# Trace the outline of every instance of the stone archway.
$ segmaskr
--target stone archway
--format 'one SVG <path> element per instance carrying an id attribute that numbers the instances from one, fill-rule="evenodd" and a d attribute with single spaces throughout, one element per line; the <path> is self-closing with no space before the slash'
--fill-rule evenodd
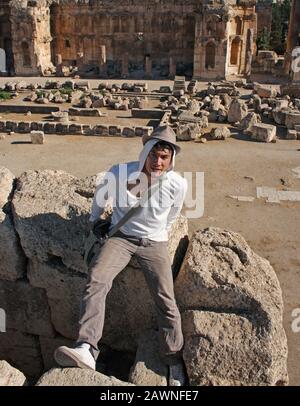
<path id="1" fill-rule="evenodd" d="M 230 62 L 231 65 L 238 65 L 240 50 L 240 39 L 238 38 L 234 38 L 232 41 L 231 45 Z"/>
<path id="2" fill-rule="evenodd" d="M 207 69 L 211 69 L 215 68 L 216 47 L 213 42 L 209 42 L 206 46 L 205 57 L 205 68 Z"/>
<path id="3" fill-rule="evenodd" d="M 0 73 L 6 73 L 6 53 L 4 49 L 2 48 L 0 48 Z"/>

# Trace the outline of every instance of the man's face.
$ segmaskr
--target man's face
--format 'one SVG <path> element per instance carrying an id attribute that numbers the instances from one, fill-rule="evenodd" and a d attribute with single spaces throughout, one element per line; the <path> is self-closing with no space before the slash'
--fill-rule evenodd
<path id="1" fill-rule="evenodd" d="M 173 154 L 171 150 L 167 148 L 157 148 L 153 147 L 150 152 L 147 158 L 145 163 L 145 167 L 144 167 L 147 174 L 156 177 L 160 176 L 164 171 L 167 171 L 172 161 L 172 156 Z"/>

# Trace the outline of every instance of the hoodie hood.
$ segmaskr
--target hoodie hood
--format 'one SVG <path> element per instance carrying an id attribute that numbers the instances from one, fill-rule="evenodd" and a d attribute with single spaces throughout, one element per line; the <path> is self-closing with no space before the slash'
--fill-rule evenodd
<path id="1" fill-rule="evenodd" d="M 128 181 L 132 181 L 138 178 L 140 174 L 144 167 L 147 158 L 151 150 L 155 144 L 161 141 L 162 140 L 158 139 L 153 138 L 148 141 L 147 142 L 144 146 L 139 155 L 139 163 L 138 170 L 130 175 Z M 175 164 L 176 149 L 170 144 L 172 146 L 173 150 L 173 155 L 172 160 L 169 167 L 166 172 L 170 172 L 170 171 L 174 170 Z M 166 173 L 164 171 L 163 174 L 159 177 L 163 177 Z"/>

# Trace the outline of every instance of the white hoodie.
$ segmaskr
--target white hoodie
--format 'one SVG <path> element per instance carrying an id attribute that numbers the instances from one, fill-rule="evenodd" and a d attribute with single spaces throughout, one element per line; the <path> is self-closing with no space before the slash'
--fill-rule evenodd
<path id="1" fill-rule="evenodd" d="M 145 205 L 119 229 L 125 234 L 141 238 L 147 238 L 154 241 L 168 241 L 168 232 L 181 210 L 187 191 L 187 182 L 183 177 L 174 171 L 176 150 L 174 150 L 172 162 L 168 170 L 161 175 L 158 179 L 161 183 L 159 190 L 152 196 L 147 205 Z M 94 196 L 90 221 L 94 221 L 98 219 L 102 213 L 107 202 L 108 194 L 112 199 L 113 210 L 112 221 L 112 226 L 116 224 L 139 199 L 127 190 L 127 182 L 130 182 L 138 178 L 143 168 L 148 155 L 152 148 L 160 139 L 151 139 L 146 143 L 139 156 L 139 161 L 134 161 L 123 164 L 118 164 L 111 167 L 96 189 Z M 117 182 L 109 184 L 110 190 L 107 186 L 107 180 L 114 178 Z"/>

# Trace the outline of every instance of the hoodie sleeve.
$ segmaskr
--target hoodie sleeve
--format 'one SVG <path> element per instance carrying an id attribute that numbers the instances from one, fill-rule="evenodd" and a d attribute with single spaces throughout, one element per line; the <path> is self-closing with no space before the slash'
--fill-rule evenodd
<path id="1" fill-rule="evenodd" d="M 175 196 L 174 202 L 171 207 L 170 211 L 167 218 L 167 231 L 170 232 L 172 225 L 175 221 L 177 217 L 180 213 L 186 196 L 187 190 L 188 185 L 186 179 L 185 179 L 181 177 L 181 181 L 177 188 Z"/>
<path id="2" fill-rule="evenodd" d="M 100 218 L 100 217 L 103 213 L 106 205 L 110 196 L 108 194 L 109 187 L 108 186 L 109 177 L 112 175 L 115 175 L 115 166 L 112 166 L 105 174 L 104 176 L 96 187 L 95 193 L 94 194 L 92 206 L 91 213 L 89 220 L 91 222 L 93 222 Z"/>

